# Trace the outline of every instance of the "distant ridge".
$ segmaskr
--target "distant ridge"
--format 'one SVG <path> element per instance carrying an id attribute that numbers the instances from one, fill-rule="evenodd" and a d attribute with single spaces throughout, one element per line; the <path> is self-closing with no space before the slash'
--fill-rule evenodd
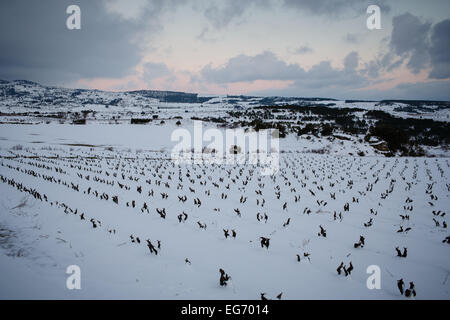
<path id="1" fill-rule="evenodd" d="M 197 93 L 189 93 L 174 91 L 146 90 L 137 90 L 133 91 L 124 91 L 123 94 L 140 95 L 147 98 L 157 99 L 161 102 L 176 103 L 202 103 L 214 98 L 212 97 L 199 97 Z M 62 90 L 71 92 L 71 97 L 73 98 L 84 92 L 108 92 L 95 89 L 70 89 L 61 87 L 45 86 L 33 81 L 25 80 L 14 80 L 10 81 L 4 80 L 0 80 L 0 85 L 8 87 L 2 90 L 2 95 L 17 96 L 23 96 L 28 95 L 28 92 L 19 92 L 13 87 L 16 85 L 23 85 L 23 86 L 44 88 L 46 90 Z M 113 101 L 116 102 L 117 99 Z"/>
<path id="2" fill-rule="evenodd" d="M 248 102 L 252 105 L 278 105 L 282 104 L 305 105 L 312 105 L 316 102 L 332 101 L 341 101 L 340 99 L 324 97 L 306 97 L 264 96 L 242 95 L 226 95 L 225 101 L 229 104 L 234 105 L 244 102 Z M 139 95 L 146 98 L 157 99 L 161 102 L 174 103 L 203 103 L 218 97 L 213 95 L 201 96 L 197 93 L 189 93 L 180 91 L 152 90 L 132 90 L 130 91 L 121 91 L 122 94 L 131 95 L 135 96 Z M 59 90 L 65 94 L 69 93 L 72 98 L 83 92 L 104 92 L 119 93 L 114 91 L 109 91 L 94 89 L 68 88 L 53 86 L 47 86 L 33 81 L 20 79 L 11 81 L 0 79 L 1 96 L 26 96 L 30 93 L 25 91 L 20 92 L 14 89 L 14 85 L 33 86 L 37 87 L 47 92 L 51 90 L 55 92 Z M 346 103 L 376 103 L 376 105 L 383 105 L 404 104 L 410 107 L 419 108 L 424 108 L 431 105 L 436 106 L 440 109 L 450 108 L 450 101 L 440 100 L 414 100 L 396 99 L 374 100 L 347 99 L 343 101 Z M 318 106 L 323 104 L 314 104 Z M 401 106 L 397 108 L 405 108 Z M 406 109 L 401 111 L 409 111 Z"/>
<path id="3" fill-rule="evenodd" d="M 146 90 L 137 90 L 135 91 L 127 91 L 126 94 L 138 94 L 144 96 L 148 98 L 154 98 L 158 99 L 162 102 L 172 102 L 193 103 L 203 103 L 213 98 L 211 97 L 198 97 L 198 93 L 189 93 L 173 91 Z"/>

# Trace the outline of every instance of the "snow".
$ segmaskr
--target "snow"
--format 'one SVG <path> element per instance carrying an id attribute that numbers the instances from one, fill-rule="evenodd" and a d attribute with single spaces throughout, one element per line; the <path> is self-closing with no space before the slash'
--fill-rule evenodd
<path id="1" fill-rule="evenodd" d="M 248 164 L 216 165 L 175 165 L 170 159 L 170 152 L 176 143 L 170 140 L 171 133 L 177 128 L 175 116 L 182 116 L 182 127 L 193 132 L 192 116 L 221 116 L 234 108 L 220 95 L 203 104 L 183 104 L 142 101 L 130 96 L 117 106 L 79 105 L 42 106 L 42 110 L 50 112 L 97 109 L 98 113 L 88 117 L 87 125 L 72 125 L 69 121 L 45 120 L 31 116 L 0 117 L 4 120 L 26 120 L 30 125 L 0 124 L 0 281 L 0 299 L 258 299 L 263 291 L 269 299 L 283 292 L 283 299 L 407 299 L 397 290 L 397 280 L 414 281 L 418 299 L 450 299 L 450 245 L 442 242 L 450 233 L 444 226 L 450 202 L 449 167 L 448 152 L 442 149 L 430 150 L 439 158 L 385 158 L 360 136 L 345 135 L 347 141 L 334 137 L 296 136 L 292 134 L 280 140 L 280 170 L 275 176 L 261 176 L 258 168 Z M 81 269 L 81 290 L 68 290 L 66 268 L 77 264 Z M 368 290 L 366 283 L 368 278 L 367 267 L 378 265 L 381 271 L 381 289 Z M 1 112 L 30 112 L 23 102 L 2 99 L 0 105 Z M 159 119 L 144 125 L 130 125 L 129 118 L 139 116 L 143 110 L 145 118 L 158 113 Z M 87 91 L 79 94 L 111 99 L 126 94 Z M 335 271 L 341 262 L 353 264 L 354 270 L 348 277 Z M 227 286 L 219 286 L 219 267 L 232 277 Z M 43 93 L 43 86 L 16 84 L 29 92 Z M 147 238 L 155 245 L 162 241 L 157 255 L 151 254 L 146 244 Z M 407 258 L 396 257 L 395 247 L 408 248 Z M 38 200 L 23 188 L 36 190 L 48 200 Z M 225 238 L 223 229 L 236 230 L 237 238 Z M 270 238 L 270 248 L 261 248 L 260 237 Z M 365 237 L 365 247 L 353 248 L 361 235 Z M 188 213 L 188 220 L 180 223 L 177 217 L 182 212 Z M 111 125 L 111 115 L 123 115 L 127 115 Z M 166 209 L 167 216 L 163 220 L 155 209 Z M 267 222 L 257 219 L 257 213 L 269 215 Z M 326 229 L 327 237 L 319 237 L 320 226 Z M 203 122 L 204 128 L 217 128 L 216 124 Z M 131 236 L 140 238 L 141 244 L 131 241 Z M 246 108 L 253 98 L 239 104 Z M 207 229 L 200 229 L 197 221 L 207 225 Z M 400 227 L 412 229 L 407 232 L 397 232 Z M 150 212 L 140 210 L 145 202 Z M 185 195 L 188 199 L 184 203 L 177 198 Z M 108 200 L 100 198 L 104 192 L 109 196 Z M 410 215 L 409 220 L 403 220 L 400 215 Z M 200 207 L 193 202 L 197 198 L 201 200 Z M 349 212 L 343 210 L 346 203 L 350 206 Z M 371 218 L 373 226 L 364 226 Z M 111 200 L 118 195 L 118 205 Z M 334 211 L 343 219 L 334 218 Z M 362 150 L 366 156 L 356 156 Z M 96 221 L 95 229 L 89 219 Z"/>
<path id="2" fill-rule="evenodd" d="M 0 292 L 1 298 L 120 298 L 183 299 L 258 299 L 261 291 L 272 297 L 282 291 L 285 299 L 341 298 L 400 299 L 395 280 L 415 281 L 419 299 L 450 298 L 450 283 L 445 281 L 450 265 L 449 246 L 441 242 L 448 234 L 446 229 L 434 227 L 432 210 L 446 210 L 449 206 L 448 175 L 449 159 L 362 157 L 318 155 L 307 153 L 282 153 L 281 172 L 273 177 L 261 176 L 248 165 L 222 166 L 180 166 L 183 190 L 177 190 L 178 170 L 160 149 L 167 148 L 170 126 L 80 126 L 60 125 L 2 126 L 2 155 L 59 155 L 59 159 L 2 158 L 0 174 L 46 194 L 51 202 L 65 203 L 74 210 L 78 209 L 78 215 L 64 214 L 64 209 L 36 199 L 4 183 L 0 184 L 2 212 L 0 226 L 15 233 L 1 247 L 1 288 L 12 288 Z M 70 291 L 65 286 L 67 265 L 79 265 L 82 273 L 82 289 Z M 34 171 L 80 185 L 80 191 L 8 168 L 7 165 Z M 368 265 L 379 265 L 382 272 L 382 290 L 368 290 L 366 285 Z M 150 254 L 145 244 L 130 243 L 130 234 L 155 242 L 161 240 L 162 248 L 157 256 Z M 119 205 L 82 193 L 89 188 L 119 196 Z M 350 277 L 338 276 L 335 270 L 341 261 L 354 264 L 355 270 Z M 91 180 L 94 176 L 111 181 L 115 180 L 130 186 L 130 191 Z M 225 289 L 218 285 L 219 268 L 223 268 L 233 279 Z M 427 183 L 434 183 L 432 191 L 438 198 L 432 207 L 428 204 Z M 395 257 L 395 246 L 408 247 L 407 259 Z M 268 250 L 260 248 L 259 236 L 271 237 L 271 244 Z M 237 239 L 225 239 L 222 229 L 236 229 Z M 388 189 L 391 179 L 395 179 L 394 190 L 385 200 L 379 196 Z M 352 247 L 362 234 L 366 239 L 366 246 L 360 250 Z M 154 150 L 125 150 L 127 137 L 134 149 L 152 145 Z M 408 196 L 414 200 L 412 213 L 402 209 Z M 311 261 L 296 262 L 296 254 L 311 253 Z M 57 142 L 63 138 L 65 143 L 89 143 L 95 147 L 67 146 Z M 183 211 L 190 215 L 186 223 L 179 223 L 176 216 Z M 257 212 L 269 214 L 268 223 L 256 221 Z M 413 227 L 407 235 L 396 232 L 400 225 Z M 167 219 L 161 219 L 155 208 L 167 208 Z M 94 229 L 88 221 L 91 217 L 101 221 L 101 227 Z M 342 222 L 332 220 L 334 210 L 345 215 Z M 317 237 L 320 224 L 327 230 L 327 238 Z M 368 183 L 373 183 L 377 176 L 378 180 L 371 192 L 365 192 Z M 144 200 L 149 206 L 150 213 L 140 213 Z M 412 218 L 404 223 L 398 215 L 407 213 Z M 109 151 L 96 145 L 112 145 L 119 148 Z M 202 206 L 198 209 L 193 202 L 194 197 L 201 198 Z M 256 195 L 259 183 L 263 183 L 263 197 Z M 33 138 L 45 141 L 44 146 L 30 143 Z M 136 208 L 126 207 L 125 203 L 136 199 Z M 184 204 L 176 199 L 179 194 L 189 198 Z M 266 199 L 265 207 L 257 206 L 256 199 Z M 375 223 L 369 229 L 363 226 L 372 217 Z M 114 172 L 119 163 L 117 179 L 105 174 Z M 23 143 L 22 151 L 7 147 Z M 197 221 L 207 224 L 207 230 L 199 229 Z M 188 169 L 195 182 L 190 184 L 186 175 Z M 51 169 L 37 168 L 35 164 L 48 164 Z M 343 205 L 350 202 L 350 212 L 343 212 Z M 280 186 L 281 197 L 277 200 L 275 186 Z M 128 180 L 128 175 L 141 178 L 138 182 Z M 63 168 L 64 173 L 56 173 L 52 166 Z M 81 221 L 79 212 L 85 212 L 88 219 Z M 236 216 L 234 208 L 240 208 L 243 217 Z M 244 204 L 239 203 L 240 196 L 249 197 Z M 317 200 L 328 201 L 326 206 L 317 205 Z M 286 228 L 282 226 L 289 216 L 292 220 Z M 166 192 L 170 198 L 162 199 L 159 192 Z M 244 188 L 242 182 L 247 176 L 250 182 Z M 229 194 L 225 201 L 220 198 L 222 192 Z M 370 207 L 379 212 L 376 216 L 370 213 Z M 86 167 L 102 173 L 85 172 Z M 411 189 L 406 192 L 407 182 L 413 183 Z M 98 158 L 87 162 L 84 158 L 92 156 Z M 144 187 L 141 195 L 136 190 L 137 186 Z M 336 193 L 336 201 L 330 198 L 330 192 Z M 312 211 L 309 215 L 302 212 L 308 207 Z M 299 203 L 293 202 L 296 195 L 301 197 Z M 155 197 L 146 196 L 152 188 Z M 357 197 L 360 203 L 352 203 L 352 197 Z M 107 231 L 114 228 L 118 232 L 114 235 Z M 120 177 L 122 171 L 126 172 L 126 180 Z M 348 181 L 353 181 L 353 188 L 348 188 Z M 191 265 L 184 263 L 185 257 L 191 261 Z M 13 210 L 26 199 L 26 204 Z M 77 154 L 78 159 L 65 158 Z M 212 182 L 219 183 L 219 188 L 213 187 Z M 287 201 L 287 211 L 281 208 Z M 155 185 L 156 180 L 162 181 L 160 186 Z M 170 189 L 163 186 L 169 181 Z M 195 189 L 194 195 L 187 187 Z"/>

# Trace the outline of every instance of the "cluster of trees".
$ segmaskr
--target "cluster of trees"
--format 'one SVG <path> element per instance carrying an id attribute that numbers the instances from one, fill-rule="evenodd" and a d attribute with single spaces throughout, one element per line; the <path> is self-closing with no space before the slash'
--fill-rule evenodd
<path id="1" fill-rule="evenodd" d="M 330 136 L 337 132 L 342 132 L 353 135 L 365 135 L 368 142 L 371 137 L 376 137 L 386 142 L 391 155 L 398 153 L 409 156 L 419 156 L 424 154 L 422 146 L 433 146 L 448 145 L 450 141 L 450 124 L 429 119 L 398 118 L 384 111 L 374 110 L 369 111 L 358 108 L 337 108 L 324 105 L 316 105 L 312 106 L 277 106 L 255 107 L 251 110 L 227 112 L 231 117 L 237 119 L 233 122 L 233 126 L 249 127 L 257 131 L 276 127 L 280 132 L 280 137 L 285 137 L 289 132 L 299 135 Z M 364 112 L 364 118 L 355 116 L 355 112 Z M 209 121 L 225 122 L 225 119 L 215 120 L 209 119 Z"/>
<path id="2" fill-rule="evenodd" d="M 450 144 L 450 124 L 445 122 L 436 121 L 429 119 L 414 119 L 410 118 L 406 119 L 394 117 L 386 112 L 380 111 L 368 111 L 366 116 L 377 120 L 375 124 L 370 127 L 367 137 L 374 136 L 384 140 L 392 153 L 399 152 L 404 155 L 418 155 L 415 153 L 423 153 L 421 146 L 436 146 Z"/>

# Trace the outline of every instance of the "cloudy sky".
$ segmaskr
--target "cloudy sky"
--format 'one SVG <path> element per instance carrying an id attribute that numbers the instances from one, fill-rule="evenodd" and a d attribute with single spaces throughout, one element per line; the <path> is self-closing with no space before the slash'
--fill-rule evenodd
<path id="1" fill-rule="evenodd" d="M 450 100 L 450 0 L 444 0 L 158 0 L 42 0 L 38 1 L 16 0 L 1 0 L 0 5 L 0 80 L 26 79 L 49 85 L 116 90 L 152 89 L 197 92 L 201 94 L 226 94 L 310 96 L 362 99 L 427 99 Z M 68 30 L 66 26 L 66 8 L 73 3 L 81 8 L 81 30 Z M 376 3 L 381 9 L 381 30 L 367 30 L 367 6 Z"/>

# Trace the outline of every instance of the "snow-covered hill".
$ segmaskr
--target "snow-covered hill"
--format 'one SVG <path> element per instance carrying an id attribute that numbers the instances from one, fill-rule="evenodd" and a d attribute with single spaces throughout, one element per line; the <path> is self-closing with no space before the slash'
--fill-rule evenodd
<path id="1" fill-rule="evenodd" d="M 321 105 L 338 108 L 358 108 L 366 110 L 376 110 L 385 111 L 397 116 L 445 121 L 450 121 L 450 103 L 434 101 L 404 101 L 400 100 L 368 101 L 339 100 L 330 98 L 268 97 L 242 96 L 200 96 L 194 93 L 148 90 L 121 92 L 112 92 L 84 89 L 72 89 L 44 86 L 34 82 L 23 80 L 10 81 L 0 80 L 0 111 L 4 113 L 41 112 L 94 111 L 111 113 L 116 111 L 123 115 L 146 112 L 158 109 L 175 111 L 179 109 L 193 111 L 198 110 L 212 112 L 219 110 L 245 110 L 256 106 L 289 105 L 307 106 Z"/>

